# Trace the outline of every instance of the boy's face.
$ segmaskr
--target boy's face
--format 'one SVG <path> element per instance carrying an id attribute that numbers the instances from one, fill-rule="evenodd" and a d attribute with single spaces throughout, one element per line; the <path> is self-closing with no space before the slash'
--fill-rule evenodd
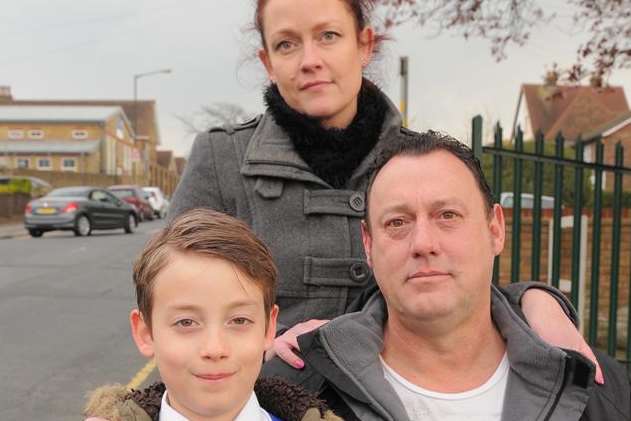
<path id="1" fill-rule="evenodd" d="M 269 316 L 265 314 L 262 290 L 239 269 L 226 260 L 190 253 L 170 252 L 170 262 L 158 275 L 154 281 L 151 329 L 145 324 L 137 309 L 131 312 L 132 334 L 141 353 L 148 357 L 154 357 L 162 379 L 167 387 L 170 405 L 189 419 L 223 416 L 232 420 L 248 400 L 261 367 L 264 351 L 270 347 L 274 339 L 277 310 L 276 305 Z"/>

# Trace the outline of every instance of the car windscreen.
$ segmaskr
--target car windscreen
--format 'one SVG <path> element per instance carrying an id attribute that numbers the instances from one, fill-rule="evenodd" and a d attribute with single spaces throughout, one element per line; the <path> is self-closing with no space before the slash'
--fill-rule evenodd
<path id="1" fill-rule="evenodd" d="M 134 191 L 130 189 L 118 189 L 114 190 L 110 190 L 112 194 L 113 194 L 119 198 L 134 197 Z"/>
<path id="2" fill-rule="evenodd" d="M 52 197 L 86 197 L 89 191 L 89 190 L 82 188 L 62 188 L 56 189 L 51 191 L 47 196 Z"/>

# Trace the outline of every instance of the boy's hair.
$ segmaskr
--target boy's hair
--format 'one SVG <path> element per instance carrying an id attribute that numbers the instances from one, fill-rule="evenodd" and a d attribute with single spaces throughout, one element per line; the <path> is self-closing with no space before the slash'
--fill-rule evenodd
<path id="1" fill-rule="evenodd" d="M 136 290 L 137 305 L 148 326 L 151 327 L 151 318 L 154 282 L 160 271 L 168 264 L 170 252 L 190 252 L 223 259 L 235 265 L 260 287 L 263 293 L 265 313 L 268 317 L 275 300 L 277 270 L 269 250 L 244 222 L 225 214 L 208 209 L 199 208 L 187 211 L 178 216 L 148 242 L 133 266 L 133 279 Z"/>

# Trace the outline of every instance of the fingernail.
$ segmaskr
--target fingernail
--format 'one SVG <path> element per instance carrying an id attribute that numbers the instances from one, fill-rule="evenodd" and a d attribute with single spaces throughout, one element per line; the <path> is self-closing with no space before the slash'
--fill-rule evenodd
<path id="1" fill-rule="evenodd" d="M 300 369 L 304 368 L 304 362 L 300 361 L 299 361 L 294 364 L 294 366 L 295 368 Z"/>
<path id="2" fill-rule="evenodd" d="M 606 382 L 604 382 L 604 378 L 602 374 L 603 373 L 597 373 L 596 378 L 595 380 L 597 384 L 602 385 Z"/>

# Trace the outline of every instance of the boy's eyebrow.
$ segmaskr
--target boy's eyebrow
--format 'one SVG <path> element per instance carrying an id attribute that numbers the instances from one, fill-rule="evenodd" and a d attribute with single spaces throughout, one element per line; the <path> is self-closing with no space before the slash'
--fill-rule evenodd
<path id="1" fill-rule="evenodd" d="M 257 306 L 258 304 L 257 300 L 251 299 L 244 299 L 242 300 L 238 300 L 231 302 L 227 303 L 230 308 L 242 307 Z"/>
<path id="2" fill-rule="evenodd" d="M 201 306 L 190 304 L 175 304 L 173 305 L 168 305 L 167 309 L 171 310 L 180 311 L 197 311 L 201 310 Z M 227 303 L 230 308 L 242 307 L 257 306 L 258 302 L 253 299 L 244 299 L 242 300 L 238 300 Z"/>

